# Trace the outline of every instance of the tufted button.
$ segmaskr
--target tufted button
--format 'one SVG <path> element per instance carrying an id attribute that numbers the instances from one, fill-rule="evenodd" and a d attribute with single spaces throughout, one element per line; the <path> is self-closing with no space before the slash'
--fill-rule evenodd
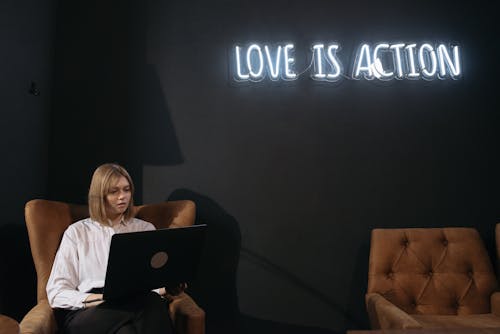
<path id="1" fill-rule="evenodd" d="M 403 238 L 402 243 L 402 244 L 404 247 L 408 247 L 409 243 L 409 240 L 407 238 Z"/>
<path id="2" fill-rule="evenodd" d="M 433 274 L 432 268 L 431 270 L 429 270 L 428 275 L 430 278 Z"/>
<path id="3" fill-rule="evenodd" d="M 394 275 L 395 274 L 391 271 L 390 270 L 387 274 L 387 278 L 389 279 L 393 279 Z"/>
<path id="4" fill-rule="evenodd" d="M 467 273 L 467 274 L 471 279 L 473 276 L 473 271 L 471 270 L 470 269 Z"/>
<path id="5" fill-rule="evenodd" d="M 411 304 L 412 307 L 416 307 L 417 306 L 415 301 L 412 301 Z"/>
<path id="6" fill-rule="evenodd" d="M 447 239 L 443 239 L 442 244 L 446 247 L 448 244 L 448 240 Z"/>

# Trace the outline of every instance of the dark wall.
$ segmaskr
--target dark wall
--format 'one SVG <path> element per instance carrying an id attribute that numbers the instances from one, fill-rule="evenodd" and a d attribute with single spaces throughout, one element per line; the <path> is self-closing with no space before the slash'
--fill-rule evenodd
<path id="1" fill-rule="evenodd" d="M 496 23 L 489 2 L 384 2 L 362 1 L 192 1 L 60 2 L 56 47 L 55 102 L 52 119 L 49 191 L 51 198 L 84 202 L 91 173 L 98 163 L 115 160 L 129 168 L 137 184 L 139 201 L 149 202 L 189 197 L 198 203 L 198 220 L 211 225 L 199 281 L 194 284 L 192 292 L 213 321 L 228 310 L 245 315 L 237 325 L 250 331 L 289 332 L 339 331 L 368 325 L 363 301 L 366 284 L 370 230 L 375 227 L 472 226 L 479 229 L 491 253 L 493 246 L 493 229 L 500 216 L 498 137 L 499 118 L 496 88 Z M 341 42 L 346 59 L 350 59 L 360 42 L 399 41 L 458 42 L 462 47 L 464 75 L 459 81 L 398 81 L 380 85 L 375 82 L 346 80 L 336 85 L 313 83 L 306 75 L 291 84 L 264 82 L 253 85 L 236 85 L 231 82 L 228 69 L 230 47 L 235 43 L 295 41 L 297 50 L 307 50 L 316 40 Z"/>
<path id="2" fill-rule="evenodd" d="M 3 0 L 0 5 L 0 98 L 1 108 L 0 155 L 2 159 L 0 166 L 0 174 L 3 180 L 1 189 L 2 215 L 0 222 L 0 312 L 18 320 L 35 304 L 36 298 L 35 292 L 36 278 L 30 251 L 26 229 L 24 225 L 24 205 L 29 199 L 47 197 L 49 114 L 51 109 L 53 66 L 53 50 L 55 26 L 55 3 L 51 0 Z"/>
<path id="3" fill-rule="evenodd" d="M 24 204 L 29 199 L 45 196 L 47 191 L 48 141 L 49 116 L 52 88 L 53 50 L 55 10 L 54 1 L 50 0 L 37 1 L 33 0 L 23 0 L 17 1 L 5 0 L 0 4 L 0 40 L 2 47 L 0 54 L 0 93 L 2 124 L 0 135 L 0 155 L 2 159 L 0 166 L 0 173 L 5 181 L 1 191 L 3 214 L 1 224 L 24 222 Z"/>

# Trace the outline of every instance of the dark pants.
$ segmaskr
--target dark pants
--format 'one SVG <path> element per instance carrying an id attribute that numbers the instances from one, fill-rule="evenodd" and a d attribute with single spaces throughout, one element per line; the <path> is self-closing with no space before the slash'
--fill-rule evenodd
<path id="1" fill-rule="evenodd" d="M 134 297 L 124 302 L 116 303 L 105 302 L 97 306 L 73 311 L 69 311 L 59 310 L 56 314 L 56 318 L 59 318 L 59 333 L 70 334 L 167 334 L 174 333 L 168 311 L 168 303 L 157 294 L 152 292 L 145 295 Z"/>

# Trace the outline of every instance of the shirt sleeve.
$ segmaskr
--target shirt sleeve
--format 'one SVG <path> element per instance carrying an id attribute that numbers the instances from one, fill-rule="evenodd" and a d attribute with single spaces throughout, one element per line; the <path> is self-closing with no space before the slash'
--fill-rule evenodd
<path id="1" fill-rule="evenodd" d="M 71 237 L 67 230 L 63 236 L 60 246 L 56 254 L 51 273 L 48 280 L 46 288 L 48 301 L 52 308 L 77 309 L 85 307 L 83 302 L 91 293 L 80 292 L 77 288 L 80 282 L 79 281 L 78 269 L 79 261 L 77 245 L 75 239 Z"/>

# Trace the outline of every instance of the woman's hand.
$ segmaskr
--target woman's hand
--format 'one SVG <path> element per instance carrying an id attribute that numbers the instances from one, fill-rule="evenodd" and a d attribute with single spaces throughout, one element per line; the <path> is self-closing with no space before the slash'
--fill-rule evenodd
<path id="1" fill-rule="evenodd" d="M 103 298 L 103 294 L 92 294 L 88 296 L 83 303 L 84 303 L 84 308 L 87 308 L 96 306 L 104 302 Z"/>
<path id="2" fill-rule="evenodd" d="M 187 283 L 179 283 L 179 284 L 173 287 L 165 287 L 160 289 L 160 294 L 163 295 L 170 296 L 170 297 L 179 295 L 180 294 L 186 289 L 187 289 Z"/>

